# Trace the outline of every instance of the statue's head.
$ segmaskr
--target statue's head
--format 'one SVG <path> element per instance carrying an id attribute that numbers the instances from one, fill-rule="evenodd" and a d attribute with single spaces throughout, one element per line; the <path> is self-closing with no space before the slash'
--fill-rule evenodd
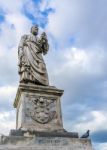
<path id="1" fill-rule="evenodd" d="M 35 35 L 39 34 L 38 33 L 38 25 L 35 25 L 31 27 L 31 33 Z"/>

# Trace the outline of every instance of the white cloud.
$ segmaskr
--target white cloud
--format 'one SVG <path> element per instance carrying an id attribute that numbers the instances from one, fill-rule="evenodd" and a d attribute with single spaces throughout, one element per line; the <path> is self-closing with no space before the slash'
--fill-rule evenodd
<path id="1" fill-rule="evenodd" d="M 6 113 L 4 112 L 9 113 L 9 111 L 13 109 L 13 104 L 15 97 L 17 89 L 17 87 L 15 86 L 8 86 L 4 85 L 6 86 L 0 87 L 0 104 L 1 108 L 0 109 L 0 113 Z"/>
<path id="2" fill-rule="evenodd" d="M 12 98 L 15 94 L 17 90 L 17 87 L 15 86 L 3 86 L 5 87 L 0 87 L 0 101 L 3 101 L 2 97 L 4 97 L 4 100 L 6 98 L 7 100 L 10 96 Z"/>
<path id="3" fill-rule="evenodd" d="M 100 143 L 95 143 L 93 146 L 96 148 L 93 150 L 107 150 L 107 143 L 103 143 L 99 144 Z"/>
<path id="4" fill-rule="evenodd" d="M 16 31 L 14 34 L 14 36 L 18 37 L 18 41 L 19 39 L 21 36 L 21 35 L 26 34 L 28 33 L 31 26 L 32 25 L 30 20 L 24 15 L 20 13 L 16 13 L 14 14 L 7 14 L 6 16 L 6 20 L 5 24 L 8 23 L 6 24 L 13 25 L 14 26 L 14 30 Z M 18 42 L 17 40 L 16 42 Z"/>
<path id="5" fill-rule="evenodd" d="M 107 127 L 104 125 L 107 124 L 107 118 L 106 120 L 107 116 L 107 112 L 99 111 L 92 111 L 91 112 L 87 112 L 87 113 L 83 115 L 85 116 L 80 117 L 78 122 L 74 125 L 74 129 L 77 131 L 83 132 L 89 129 L 92 133 L 93 132 L 100 130 L 107 130 Z M 92 119 L 89 119 L 90 118 Z"/>
<path id="6" fill-rule="evenodd" d="M 107 53 L 104 51 L 99 49 L 95 50 L 91 49 L 82 49 L 74 48 L 70 47 L 72 48 L 65 49 L 65 56 L 67 59 L 66 65 L 67 64 L 72 70 L 72 67 L 76 69 L 77 67 L 78 71 L 81 71 L 85 73 L 94 75 L 99 76 L 97 75 L 102 75 L 102 72 L 103 74 L 105 70 L 104 70 L 103 66 L 106 61 L 106 59 Z"/>
<path id="7" fill-rule="evenodd" d="M 50 79 L 56 84 L 58 84 L 63 87 L 69 86 L 73 91 L 75 84 L 80 84 L 80 80 L 82 85 L 84 81 L 88 83 L 88 79 L 90 83 L 90 79 L 91 80 L 98 83 L 102 80 L 102 84 L 104 79 L 106 81 L 107 70 L 105 68 L 107 54 L 104 50 L 98 49 L 95 50 L 91 49 L 81 49 L 74 47 L 68 47 L 70 48 L 60 50 L 56 52 L 57 51 L 50 52 L 48 57 L 46 61 L 47 61 L 48 70 L 50 75 Z M 53 70 L 51 70 L 51 66 L 53 65 Z M 53 54 L 50 54 L 51 53 Z M 49 62 L 51 63 L 48 63 Z"/>
<path id="8" fill-rule="evenodd" d="M 44 0 L 46 1 L 42 0 L 42 3 L 40 3 L 40 10 L 43 11 L 44 11 L 49 8 L 49 5 L 50 1 L 48 0 Z"/>
<path id="9" fill-rule="evenodd" d="M 83 111 L 82 115 L 80 111 L 80 113 L 75 112 L 72 114 L 72 110 L 71 112 L 68 108 L 68 116 L 72 115 L 71 116 L 73 116 L 73 117 L 71 117 L 71 121 L 70 118 L 69 116 L 69 118 L 68 120 L 66 117 L 64 124 L 65 129 L 67 129 L 67 130 L 72 132 L 72 131 L 76 132 L 75 131 L 79 133 L 79 137 L 80 136 L 88 130 L 90 130 L 90 137 L 95 133 L 99 132 L 100 131 L 106 131 L 107 129 L 107 127 L 104 125 L 107 124 L 107 112 L 105 111 L 94 110 L 90 111 L 86 106 L 85 109 L 83 108 L 84 111 Z M 80 115 L 78 116 L 77 117 L 76 115 Z M 78 111 L 77 109 L 76 111 Z M 74 116 L 73 115 L 75 115 L 75 116 Z"/>
<path id="10" fill-rule="evenodd" d="M 10 130 L 11 129 L 15 129 L 15 112 L 13 111 L 9 111 L 11 112 L 4 112 L 0 113 L 0 134 L 3 134 L 8 135 Z"/>
<path id="11" fill-rule="evenodd" d="M 3 10 L 7 13 L 14 13 L 20 11 L 21 11 L 23 4 L 25 0 L 17 0 L 19 1 L 15 0 L 10 0 L 12 1 L 6 0 L 4 1 L 0 0 L 0 6 L 2 9 Z"/>
<path id="12" fill-rule="evenodd" d="M 50 1 L 50 3 L 49 7 L 51 7 L 55 9 L 55 13 L 53 13 L 49 14 L 49 23 L 47 27 L 49 32 L 57 39 L 58 39 L 58 42 L 64 46 L 66 45 L 71 38 L 74 38 L 75 44 L 76 45 L 82 47 L 87 47 L 93 46 L 91 45 L 105 47 L 106 45 L 107 32 L 106 29 L 107 24 L 106 17 L 107 10 L 106 8 L 107 2 L 105 1 L 81 0 L 63 0 L 63 2 L 60 0 L 59 1 L 55 0 L 54 1 Z"/>

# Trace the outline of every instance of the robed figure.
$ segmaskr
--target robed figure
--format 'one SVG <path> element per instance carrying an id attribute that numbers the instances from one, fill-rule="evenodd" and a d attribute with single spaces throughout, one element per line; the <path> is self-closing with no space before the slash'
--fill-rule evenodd
<path id="1" fill-rule="evenodd" d="M 31 28 L 31 34 L 29 35 L 25 35 L 21 37 L 21 40 L 18 47 L 19 66 L 20 82 L 22 83 L 26 83 L 30 82 L 35 84 L 44 85 L 49 85 L 48 78 L 48 76 L 45 63 L 43 59 L 42 53 L 44 56 L 48 51 L 49 47 L 47 37 L 45 32 L 42 33 L 40 37 L 36 36 L 38 35 L 38 26 L 36 25 Z"/>

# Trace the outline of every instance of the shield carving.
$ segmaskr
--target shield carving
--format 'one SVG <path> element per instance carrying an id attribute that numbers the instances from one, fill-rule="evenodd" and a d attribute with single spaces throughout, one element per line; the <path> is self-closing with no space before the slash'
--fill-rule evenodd
<path id="1" fill-rule="evenodd" d="M 48 99 L 41 97 L 34 99 L 32 102 L 33 109 L 30 113 L 31 118 L 39 123 L 44 124 L 48 123 L 50 121 L 54 118 L 56 113 L 55 108 L 55 100 Z"/>

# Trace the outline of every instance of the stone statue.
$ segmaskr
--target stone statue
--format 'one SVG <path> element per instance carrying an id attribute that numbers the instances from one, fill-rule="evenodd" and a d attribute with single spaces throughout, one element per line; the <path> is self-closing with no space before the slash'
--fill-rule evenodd
<path id="1" fill-rule="evenodd" d="M 26 83 L 30 82 L 35 84 L 44 85 L 49 85 L 48 76 L 45 63 L 43 59 L 42 54 L 44 55 L 48 53 L 49 47 L 46 33 L 44 31 L 39 38 L 37 35 L 38 35 L 38 26 L 36 25 L 31 28 L 31 34 L 29 35 L 25 35 L 21 37 L 21 40 L 18 47 L 19 66 L 19 70 L 20 80 L 21 83 Z"/>

